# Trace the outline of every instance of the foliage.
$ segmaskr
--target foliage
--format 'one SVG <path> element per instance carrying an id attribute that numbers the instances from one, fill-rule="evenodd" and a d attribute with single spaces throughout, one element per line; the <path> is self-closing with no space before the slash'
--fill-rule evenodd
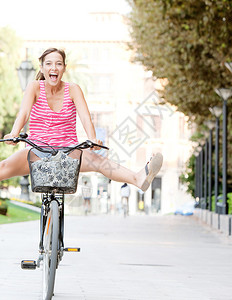
<path id="1" fill-rule="evenodd" d="M 1 139 L 3 136 L 11 131 L 16 115 L 19 109 L 22 93 L 17 75 L 16 69 L 19 65 L 20 62 L 19 51 L 21 43 L 20 39 L 17 37 L 14 31 L 7 27 L 2 27 L 0 30 L 0 135 Z M 4 159 L 11 155 L 18 147 L 13 147 L 0 143 L 0 160 Z M 18 178 L 15 178 L 1 182 L 1 186 L 8 186 L 9 184 L 16 185 L 18 184 Z"/>
<path id="2" fill-rule="evenodd" d="M 8 206 L 7 201 L 6 203 L 5 199 L 0 198 L 0 214 L 5 215 L 7 214 Z"/>
<path id="3" fill-rule="evenodd" d="M 18 66 L 20 61 L 19 54 L 20 41 L 12 30 L 6 27 L 2 27 L 4 28 L 0 28 L 0 112 L 1 110 L 0 119 L 0 131 L 1 135 L 5 135 L 5 134 L 10 132 L 17 112 L 18 112 L 22 93 L 20 87 L 16 69 Z"/>
<path id="4" fill-rule="evenodd" d="M 193 154 L 188 161 L 186 168 L 186 172 L 183 174 L 181 174 L 180 179 L 181 183 L 186 184 L 187 186 L 187 192 L 191 194 L 194 198 L 195 196 L 195 180 L 194 182 L 195 174 L 195 157 Z"/>
<path id="5" fill-rule="evenodd" d="M 228 210 L 228 214 L 232 214 L 232 193 L 227 193 L 227 198 Z M 215 197 L 213 194 L 212 199 L 212 211 L 216 212 L 215 211 Z M 222 198 L 222 194 L 221 194 L 217 197 Z M 218 201 L 218 202 L 222 202 L 222 199 L 221 199 L 219 200 Z"/>
<path id="6" fill-rule="evenodd" d="M 31 205 L 36 207 L 41 208 L 42 204 L 42 203 L 43 202 L 39 201 L 34 202 L 29 200 L 25 200 L 17 198 L 12 197 L 11 199 L 10 197 L 10 200 L 17 201 L 22 203 Z"/>
<path id="7" fill-rule="evenodd" d="M 228 193 L 227 196 L 228 210 L 228 214 L 232 214 L 232 193 Z"/>
<path id="8" fill-rule="evenodd" d="M 133 61 L 142 63 L 146 69 L 152 71 L 154 78 L 167 78 L 165 88 L 160 92 L 166 101 L 176 106 L 178 110 L 189 116 L 189 120 L 195 122 L 198 126 L 198 131 L 201 132 L 205 129 L 202 126 L 204 120 L 213 118 L 209 111 L 209 106 L 222 105 L 222 100 L 215 94 L 214 89 L 220 87 L 229 87 L 231 84 L 232 74 L 225 68 L 224 63 L 227 61 L 232 61 L 232 24 L 231 20 L 232 10 L 232 0 L 191 0 L 187 1 L 181 0 L 128 0 L 132 8 L 132 12 L 129 14 L 128 19 L 131 29 L 131 34 L 132 42 L 128 45 L 134 52 Z M 231 157 L 232 151 L 232 101 L 228 99 L 228 157 Z M 229 159 L 228 168 L 230 189 L 232 189 L 232 161 Z M 202 134 L 195 135 L 195 142 L 202 138 Z M 187 180 L 189 183 L 189 190 L 192 194 L 192 182 Z"/>
<path id="9" fill-rule="evenodd" d="M 224 66 L 225 61 L 232 59 L 232 51 L 231 47 L 232 39 L 232 24 L 229 19 L 232 13 L 232 1 L 220 0 L 192 0 L 186 1 L 182 0 L 135 0 L 129 2 L 132 7 L 132 12 L 129 17 L 129 21 L 131 26 L 131 34 L 133 42 L 129 46 L 136 51 L 133 59 L 140 62 L 149 70 L 153 72 L 154 77 L 163 78 L 168 78 L 168 83 L 164 90 L 163 95 L 167 101 L 177 106 L 179 110 L 196 120 L 209 117 L 209 106 L 219 104 L 219 98 L 214 92 L 214 88 L 229 85 L 232 77 L 229 72 Z"/>
<path id="10" fill-rule="evenodd" d="M 193 154 L 188 161 L 185 174 L 182 174 L 180 177 L 180 181 L 185 184 L 187 185 L 187 192 L 191 194 L 194 198 L 195 194 L 195 158 Z M 232 214 L 232 193 L 230 192 L 231 193 L 227 193 L 228 213 L 228 214 Z M 215 195 L 212 194 L 211 202 L 212 206 L 212 211 L 215 211 Z M 218 196 L 218 198 L 222 198 L 222 195 L 221 192 Z M 209 197 L 207 197 L 207 201 L 209 204 Z M 214 178 L 212 178 L 212 185 L 214 181 Z M 219 202 L 222 202 L 222 199 L 220 199 Z M 214 193 L 214 189 L 213 188 L 212 193 Z"/>

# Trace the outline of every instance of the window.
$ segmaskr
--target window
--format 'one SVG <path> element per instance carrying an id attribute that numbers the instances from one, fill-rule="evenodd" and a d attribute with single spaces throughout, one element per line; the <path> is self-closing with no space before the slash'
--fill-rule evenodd
<path id="1" fill-rule="evenodd" d="M 184 115 L 180 115 L 179 118 L 179 137 L 180 139 L 184 139 L 186 138 L 186 134 L 185 123 L 186 123 L 185 121 L 185 117 Z"/>
<path id="2" fill-rule="evenodd" d="M 91 77 L 92 84 L 89 84 L 89 92 L 93 94 L 102 93 L 108 93 L 112 92 L 112 76 L 110 75 L 103 75 L 93 74 L 92 79 Z"/>
<path id="3" fill-rule="evenodd" d="M 148 115 L 139 115 L 137 119 L 137 122 L 138 126 L 143 130 L 138 132 L 140 137 L 142 133 L 142 131 L 146 133 L 151 138 L 160 138 L 161 136 L 161 124 L 162 126 L 161 117 L 158 115 L 150 115 L 146 114 Z"/>
<path id="4" fill-rule="evenodd" d="M 107 128 L 109 124 L 112 124 L 112 121 L 114 117 L 114 113 L 112 112 L 93 112 L 92 114 L 91 112 L 91 116 L 92 122 L 93 122 L 95 127 Z"/>
<path id="5" fill-rule="evenodd" d="M 110 76 L 100 76 L 98 79 L 98 91 L 101 92 L 109 92 L 111 89 L 111 80 Z"/>
<path id="6" fill-rule="evenodd" d="M 151 208 L 152 212 L 159 212 L 157 211 L 161 210 L 161 194 L 162 178 L 156 177 L 152 182 L 152 199 Z"/>

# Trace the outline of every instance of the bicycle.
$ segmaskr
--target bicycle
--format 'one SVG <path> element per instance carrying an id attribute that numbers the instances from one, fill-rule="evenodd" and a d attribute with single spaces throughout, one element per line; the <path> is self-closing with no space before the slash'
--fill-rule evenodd
<path id="1" fill-rule="evenodd" d="M 39 257 L 37 261 L 31 260 L 21 260 L 21 268 L 34 270 L 42 265 L 43 271 L 43 287 L 42 296 L 43 300 L 50 300 L 53 296 L 56 271 L 63 256 L 64 252 L 80 252 L 80 248 L 74 247 L 64 247 L 64 194 L 68 194 L 75 193 L 77 189 L 77 185 L 81 162 L 82 150 L 96 146 L 109 150 L 106 146 L 99 145 L 88 140 L 80 144 L 70 147 L 59 147 L 47 145 L 39 146 L 27 138 L 27 134 L 21 133 L 19 137 L 11 139 L 0 139 L 0 142 L 12 141 L 16 143 L 20 142 L 24 142 L 32 146 L 28 153 L 28 159 L 30 171 L 32 191 L 41 193 L 42 202 L 40 220 L 40 230 Z"/>

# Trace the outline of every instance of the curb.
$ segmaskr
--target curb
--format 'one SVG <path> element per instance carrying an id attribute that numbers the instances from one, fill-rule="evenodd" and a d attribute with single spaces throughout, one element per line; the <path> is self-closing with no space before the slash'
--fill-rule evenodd
<path id="1" fill-rule="evenodd" d="M 207 209 L 196 208 L 194 212 L 195 217 L 201 222 L 208 225 L 209 226 L 213 229 L 215 229 L 227 235 L 227 236 L 231 236 L 232 230 L 232 215 L 225 215 L 219 214 L 206 210 Z"/>
<path id="2" fill-rule="evenodd" d="M 27 204 L 12 200 L 10 200 L 10 204 L 11 203 L 18 206 L 26 208 L 30 210 L 35 211 L 39 213 L 41 212 L 41 209 L 32 205 Z"/>

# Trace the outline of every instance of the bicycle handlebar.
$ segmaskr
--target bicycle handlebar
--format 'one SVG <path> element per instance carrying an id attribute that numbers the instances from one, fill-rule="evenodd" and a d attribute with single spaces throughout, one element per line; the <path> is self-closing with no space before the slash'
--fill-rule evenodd
<path id="1" fill-rule="evenodd" d="M 42 152 L 48 153 L 57 154 L 58 150 L 57 150 L 53 148 L 57 146 L 53 146 L 45 144 L 45 146 L 43 147 L 41 146 L 39 146 L 30 140 L 26 138 L 29 136 L 25 133 L 20 133 L 20 136 L 18 137 L 7 139 L 0 139 L 0 142 L 6 142 L 8 141 L 16 143 L 21 142 L 21 141 L 26 143 L 33 147 L 34 148 Z M 101 148 L 109 150 L 109 148 L 105 146 L 97 144 L 89 140 L 86 140 L 86 141 L 74 146 L 68 147 L 62 147 L 68 149 L 63 151 L 66 152 L 68 152 L 75 149 L 85 149 L 92 148 L 96 146 Z M 44 147 L 49 147 L 51 149 L 46 149 Z M 52 148 L 52 152 L 51 150 Z"/>

